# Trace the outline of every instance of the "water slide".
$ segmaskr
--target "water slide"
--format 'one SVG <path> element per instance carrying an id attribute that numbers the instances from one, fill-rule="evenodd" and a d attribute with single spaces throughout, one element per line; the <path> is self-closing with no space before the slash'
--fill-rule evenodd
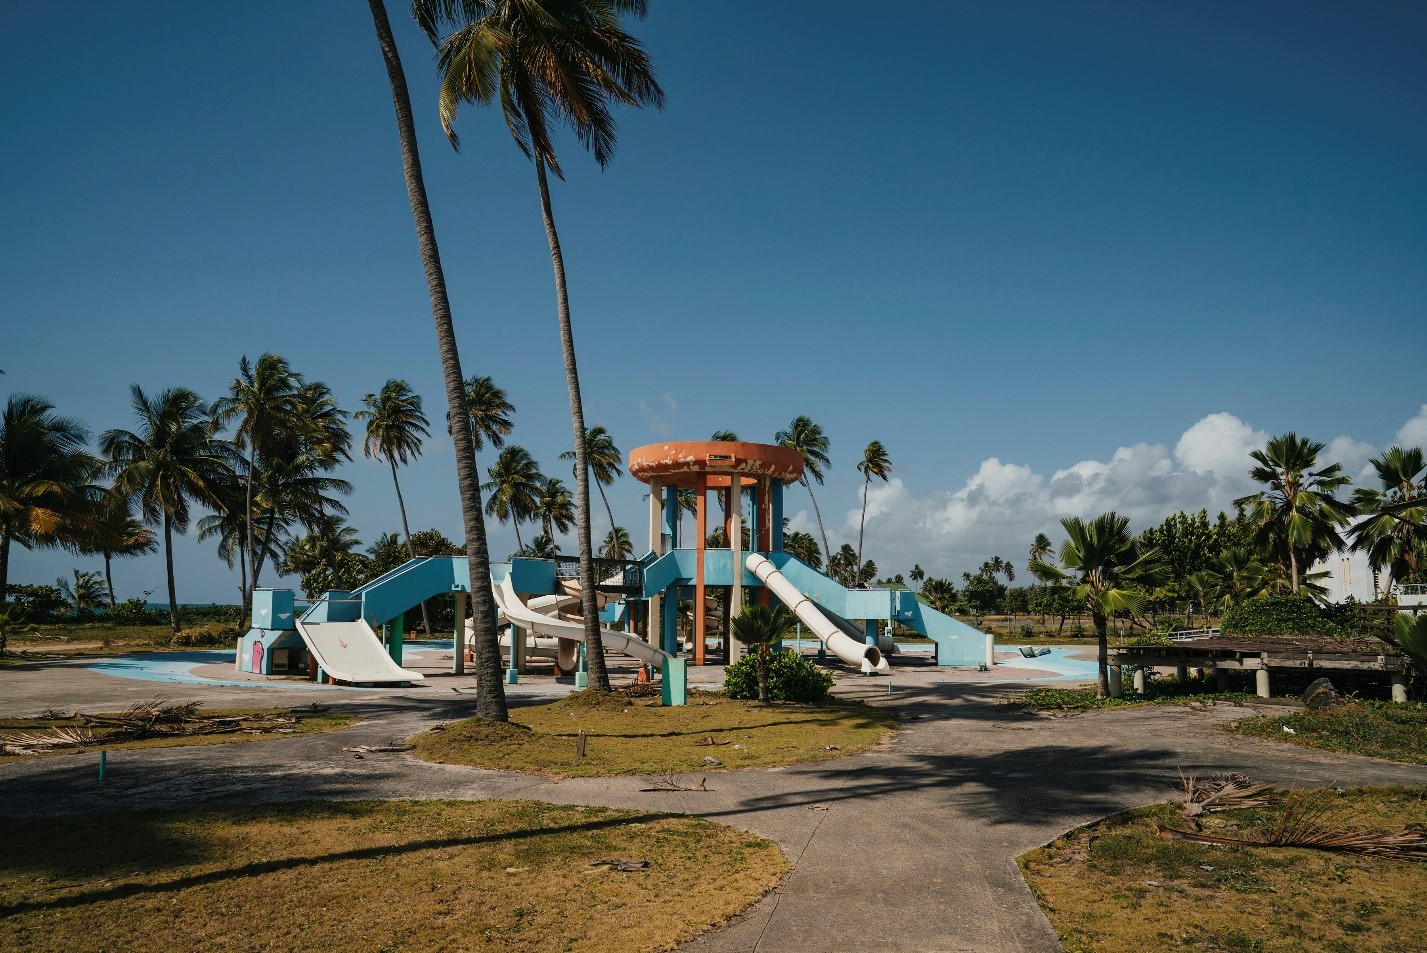
<path id="1" fill-rule="evenodd" d="M 332 678 L 356 684 L 365 683 L 422 682 L 425 678 L 422 674 L 403 669 L 394 662 L 372 628 L 364 621 L 333 622 L 304 622 L 299 618 L 296 627 L 324 672 Z"/>
<path id="2" fill-rule="evenodd" d="M 758 553 L 749 553 L 745 565 L 778 599 L 790 607 L 795 614 L 824 644 L 829 651 L 848 664 L 858 666 L 863 673 L 886 674 L 890 667 L 879 648 L 853 638 L 820 607 L 789 581 L 768 558 Z M 843 625 L 854 628 L 844 620 Z"/>
<path id="3" fill-rule="evenodd" d="M 584 641 L 583 623 L 567 621 L 543 613 L 523 603 L 512 586 L 511 578 L 508 574 L 500 583 L 493 586 L 494 597 L 500 611 L 508 621 L 539 636 L 552 636 L 576 645 Z M 646 664 L 660 664 L 668 655 L 660 649 L 631 634 L 601 628 L 603 646 L 610 651 L 631 656 Z M 562 660 L 561 667 L 566 668 Z"/>

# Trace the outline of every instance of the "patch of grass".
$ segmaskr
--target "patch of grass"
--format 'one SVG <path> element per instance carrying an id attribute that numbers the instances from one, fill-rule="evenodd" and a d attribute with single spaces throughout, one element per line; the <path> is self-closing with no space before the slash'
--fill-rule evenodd
<path id="1" fill-rule="evenodd" d="M 337 730 L 348 726 L 359 720 L 355 714 L 328 709 L 279 708 L 202 709 L 200 715 L 219 717 L 252 717 L 290 712 L 299 716 L 298 723 L 278 732 L 253 734 L 239 732 L 196 736 L 158 737 L 77 747 L 54 749 L 43 754 L 31 755 L 0 754 L 0 764 L 75 753 L 161 747 L 206 745 L 262 741 Z M 82 718 L 49 719 L 31 718 L 0 718 L 0 736 L 12 731 L 41 732 L 53 727 L 81 727 L 84 723 Z M 93 733 L 101 739 L 115 729 L 94 726 Z"/>
<path id="2" fill-rule="evenodd" d="M 1186 828 L 1175 805 L 1158 805 L 1115 816 L 1076 830 L 1018 859 L 1021 869 L 1067 950 L 1113 953 L 1163 949 L 1289 951 L 1373 950 L 1394 953 L 1421 950 L 1421 919 L 1427 912 L 1427 865 L 1306 849 L 1223 846 L 1160 839 L 1155 824 Z M 1348 790 L 1336 798 L 1331 823 L 1364 829 L 1392 829 L 1427 822 L 1427 803 L 1421 790 L 1384 788 Z M 1274 827 L 1280 808 L 1270 807 L 1200 816 L 1206 830 L 1238 837 Z"/>
<path id="3" fill-rule="evenodd" d="M 1309 747 L 1356 754 L 1415 764 L 1427 764 L 1427 705 L 1420 703 L 1397 704 L 1373 701 L 1349 701 L 1342 705 L 1315 711 L 1305 709 L 1286 715 L 1259 716 L 1239 721 L 1225 728 L 1245 735 L 1287 742 Z M 1292 733 L 1283 731 L 1285 727 L 1292 729 Z"/>
<path id="4" fill-rule="evenodd" d="M 769 841 L 700 819 L 528 802 L 386 802 L 308 803 L 0 821 L 7 862 L 0 869 L 0 949 L 57 953 L 143 950 L 149 953 L 304 951 L 312 953 L 395 950 L 600 951 L 604 953 L 667 950 L 734 915 L 775 885 L 788 866 L 780 850 Z M 648 860 L 646 870 L 619 872 L 590 863 L 611 858 Z"/>
<path id="5" fill-rule="evenodd" d="M 1121 698 L 1097 698 L 1095 688 L 1033 688 L 1007 699 L 1006 704 L 1031 711 L 1079 712 L 1153 704 L 1212 704 L 1221 702 L 1240 705 L 1256 697 L 1247 693 L 1231 692 L 1205 692 L 1202 684 L 1194 681 L 1181 685 L 1172 681 L 1152 680 L 1147 686 L 1147 692 L 1143 694 L 1127 689 Z"/>
<path id="6" fill-rule="evenodd" d="M 664 708 L 657 698 L 638 698 L 582 692 L 550 704 L 514 710 L 511 724 L 499 724 L 472 718 L 415 736 L 415 753 L 427 760 L 536 774 L 554 778 L 600 775 L 657 775 L 665 773 L 781 765 L 820 760 L 863 751 L 880 740 L 896 725 L 895 712 L 858 703 L 836 703 L 820 706 L 785 704 L 764 705 L 703 692 L 690 692 L 688 706 Z M 577 735 L 582 729 L 586 735 L 586 757 L 576 757 Z M 696 744 L 712 737 L 715 745 Z"/>

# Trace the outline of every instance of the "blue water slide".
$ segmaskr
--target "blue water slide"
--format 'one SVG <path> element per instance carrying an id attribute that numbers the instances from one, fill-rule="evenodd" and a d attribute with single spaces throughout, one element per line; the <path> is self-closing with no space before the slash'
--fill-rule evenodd
<path id="1" fill-rule="evenodd" d="M 768 553 L 768 558 L 788 580 L 810 599 L 847 620 L 872 619 L 895 621 L 931 639 L 936 646 L 937 664 L 944 666 L 968 666 L 980 664 L 985 658 L 985 633 L 922 604 L 911 591 L 882 589 L 850 590 L 820 573 L 789 553 Z"/>

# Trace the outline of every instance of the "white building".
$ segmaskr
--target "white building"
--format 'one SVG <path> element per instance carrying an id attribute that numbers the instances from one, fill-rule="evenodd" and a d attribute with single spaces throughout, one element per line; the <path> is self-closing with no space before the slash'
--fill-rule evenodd
<path id="1" fill-rule="evenodd" d="M 1326 589 L 1328 600 L 1337 603 L 1345 602 L 1349 597 L 1360 603 L 1370 603 L 1380 597 L 1379 585 L 1382 581 L 1370 567 L 1366 552 L 1346 550 L 1337 550 L 1326 559 L 1315 562 L 1309 570 L 1310 574 L 1327 573 L 1314 581 Z"/>

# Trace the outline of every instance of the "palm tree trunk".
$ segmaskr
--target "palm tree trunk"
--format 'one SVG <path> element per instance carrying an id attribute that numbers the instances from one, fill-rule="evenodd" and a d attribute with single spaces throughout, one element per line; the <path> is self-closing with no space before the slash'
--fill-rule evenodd
<path id="1" fill-rule="evenodd" d="M 808 491 L 815 512 L 815 516 L 823 543 L 823 557 L 825 562 L 831 559 L 832 555 L 829 542 L 823 523 L 818 505 L 805 471 L 801 481 Z"/>
<path id="2" fill-rule="evenodd" d="M 111 608 L 116 605 L 115 593 L 112 579 L 111 562 L 111 558 L 110 554 L 104 553 L 105 575 L 110 601 Z"/>
<path id="3" fill-rule="evenodd" d="M 582 402 L 570 316 L 564 263 L 551 207 L 545 164 L 537 153 L 535 160 L 542 214 L 550 250 L 555 277 L 560 335 L 568 390 L 574 443 L 576 479 L 577 532 L 580 558 L 581 597 L 589 686 L 595 692 L 610 692 L 611 688 L 603 654 L 596 598 L 589 504 L 589 470 Z"/>
<path id="4" fill-rule="evenodd" d="M 368 0 L 391 88 L 401 147 L 404 174 L 426 276 L 451 421 L 469 572 L 475 670 L 479 687 L 476 716 L 504 722 L 509 720 L 501 673 L 495 609 L 490 581 L 490 565 L 470 416 L 466 404 L 464 384 L 440 256 L 423 179 L 409 93 L 383 0 Z"/>
<path id="5" fill-rule="evenodd" d="M 251 578 L 251 588 L 255 591 L 258 586 L 261 570 L 265 565 L 267 545 L 263 551 L 256 554 L 255 562 Z M 264 532 L 264 540 L 272 540 L 277 516 L 276 513 L 270 513 L 267 522 L 267 526 Z"/>
<path id="6" fill-rule="evenodd" d="M 1100 610 L 1094 609 L 1091 614 L 1097 637 L 1097 698 L 1106 698 L 1109 694 L 1108 665 L 1108 645 L 1107 618 Z"/>
<path id="7" fill-rule="evenodd" d="M 415 560 L 416 556 L 411 539 L 407 515 L 404 504 L 404 499 L 400 489 L 395 461 L 393 457 L 388 457 L 398 504 L 403 532 L 406 538 L 409 557 Z M 429 636 L 432 632 L 426 602 L 420 602 L 424 631 Z"/>
<path id="8" fill-rule="evenodd" d="M 517 545 L 518 549 L 523 549 L 524 547 L 523 541 L 519 529 L 520 518 L 516 516 L 512 515 L 512 523 L 517 539 Z"/>
<path id="9" fill-rule="evenodd" d="M 9 531 L 0 532 L 0 608 L 7 604 L 8 571 L 10 547 L 12 538 Z"/>
<path id="10" fill-rule="evenodd" d="M 255 436 L 251 431 L 248 435 L 249 445 L 248 465 L 245 483 L 246 506 L 244 523 L 245 527 L 245 542 L 244 553 L 247 570 L 247 579 L 251 581 L 251 588 L 245 583 L 242 599 L 243 619 L 251 617 L 251 603 L 253 590 L 256 586 L 257 575 L 255 564 L 252 525 L 253 497 L 253 479 L 255 463 Z"/>
<path id="11" fill-rule="evenodd" d="M 180 631 L 180 625 L 177 605 L 172 542 L 172 524 L 169 514 L 165 513 L 163 519 L 167 581 L 172 634 L 177 635 Z"/>
<path id="12" fill-rule="evenodd" d="M 765 644 L 760 644 L 757 649 L 756 675 L 758 695 L 760 703 L 770 704 L 769 665 L 769 646 Z"/>
<path id="13" fill-rule="evenodd" d="M 595 484 L 606 510 L 610 523 L 612 533 L 616 525 L 609 502 L 603 488 L 603 484 L 597 480 Z"/>
<path id="14" fill-rule="evenodd" d="M 870 485 L 870 475 L 864 479 L 864 491 L 863 495 L 859 528 L 859 540 L 857 562 L 859 569 L 863 564 L 862 556 L 865 526 L 865 514 L 867 502 L 868 492 Z"/>
<path id="15" fill-rule="evenodd" d="M 1299 579 L 1297 562 L 1295 553 L 1290 543 L 1289 552 L 1291 576 L 1291 584 L 1292 592 L 1297 594 L 1299 590 Z"/>

